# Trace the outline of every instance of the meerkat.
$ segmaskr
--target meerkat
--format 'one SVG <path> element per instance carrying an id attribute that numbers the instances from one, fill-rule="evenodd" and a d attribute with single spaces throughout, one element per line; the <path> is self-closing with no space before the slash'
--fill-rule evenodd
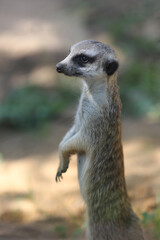
<path id="1" fill-rule="evenodd" d="M 56 65 L 57 71 L 66 75 L 81 78 L 83 81 L 83 87 L 81 96 L 73 127 L 67 133 L 59 145 L 59 156 L 60 162 L 55 181 L 59 181 L 62 177 L 62 173 L 66 172 L 68 168 L 71 154 L 77 154 L 78 158 L 78 176 L 81 193 L 86 204 L 87 224 L 87 235 L 89 240 L 143 240 L 144 238 L 142 229 L 138 218 L 132 209 L 127 192 L 124 171 L 123 152 L 121 138 L 121 103 L 117 83 L 117 72 L 119 64 L 114 50 L 109 46 L 100 42 L 92 40 L 86 40 L 76 44 L 71 47 L 69 55 L 62 61 Z"/>

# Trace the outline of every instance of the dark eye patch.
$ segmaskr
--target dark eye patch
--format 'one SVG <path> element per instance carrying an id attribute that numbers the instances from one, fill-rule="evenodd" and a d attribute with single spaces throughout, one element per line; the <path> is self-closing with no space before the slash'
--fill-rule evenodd
<path id="1" fill-rule="evenodd" d="M 77 54 L 79 55 L 75 55 L 72 59 L 72 61 L 76 64 L 77 64 L 81 67 L 85 67 L 85 65 L 89 63 L 92 64 L 94 61 L 95 63 L 96 57 L 95 55 L 94 57 L 92 56 L 93 57 L 83 54 Z"/>

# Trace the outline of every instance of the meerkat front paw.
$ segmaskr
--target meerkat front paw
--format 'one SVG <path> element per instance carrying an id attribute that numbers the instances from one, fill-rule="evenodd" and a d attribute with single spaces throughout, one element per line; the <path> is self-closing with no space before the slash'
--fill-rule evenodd
<path id="1" fill-rule="evenodd" d="M 63 180 L 62 171 L 60 170 L 58 170 L 56 176 L 55 180 L 57 181 L 55 182 L 61 181 L 62 178 Z"/>
<path id="2" fill-rule="evenodd" d="M 60 163 L 56 176 L 56 181 L 60 181 L 63 177 L 62 178 L 62 173 L 66 172 L 68 168 L 69 164 L 69 162 L 70 158 L 69 160 L 70 155 L 68 153 L 64 152 L 63 146 L 62 142 L 59 146 L 59 155 Z"/>
<path id="3" fill-rule="evenodd" d="M 66 168 L 62 170 L 59 168 L 57 172 L 55 180 L 57 181 L 55 182 L 61 181 L 61 179 L 63 179 L 62 173 L 66 172 L 68 168 L 67 166 Z"/>

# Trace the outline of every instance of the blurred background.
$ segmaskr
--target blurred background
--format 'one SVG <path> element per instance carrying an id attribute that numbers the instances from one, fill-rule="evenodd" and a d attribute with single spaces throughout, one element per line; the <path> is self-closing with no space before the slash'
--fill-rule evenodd
<path id="1" fill-rule="evenodd" d="M 75 239 L 85 239 L 85 207 L 80 195 L 77 177 L 76 157 L 71 161 L 69 169 L 61 183 L 55 183 L 55 176 L 58 165 L 58 145 L 67 130 L 71 127 L 80 94 L 80 81 L 76 79 L 57 74 L 55 68 L 56 63 L 62 60 L 68 53 L 70 46 L 79 41 L 86 39 L 95 39 L 109 44 L 116 50 L 120 63 L 119 76 L 118 80 L 122 104 L 122 115 L 123 141 L 125 160 L 125 171 L 129 195 L 134 209 L 141 219 L 143 225 L 147 232 L 148 240 L 160 239 L 160 78 L 160 0 L 110 0 L 106 1 L 86 0 L 33 0 L 0 0 L 0 131 L 1 135 L 0 140 L 0 239 L 15 240 L 22 239 L 26 240 Z"/>

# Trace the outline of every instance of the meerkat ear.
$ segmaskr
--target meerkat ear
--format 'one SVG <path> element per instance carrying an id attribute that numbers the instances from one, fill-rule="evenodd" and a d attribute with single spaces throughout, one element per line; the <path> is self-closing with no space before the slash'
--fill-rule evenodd
<path id="1" fill-rule="evenodd" d="M 114 60 L 110 60 L 106 62 L 108 63 L 105 64 L 105 70 L 108 76 L 110 76 L 117 70 L 119 65 L 118 62 L 119 61 Z"/>

